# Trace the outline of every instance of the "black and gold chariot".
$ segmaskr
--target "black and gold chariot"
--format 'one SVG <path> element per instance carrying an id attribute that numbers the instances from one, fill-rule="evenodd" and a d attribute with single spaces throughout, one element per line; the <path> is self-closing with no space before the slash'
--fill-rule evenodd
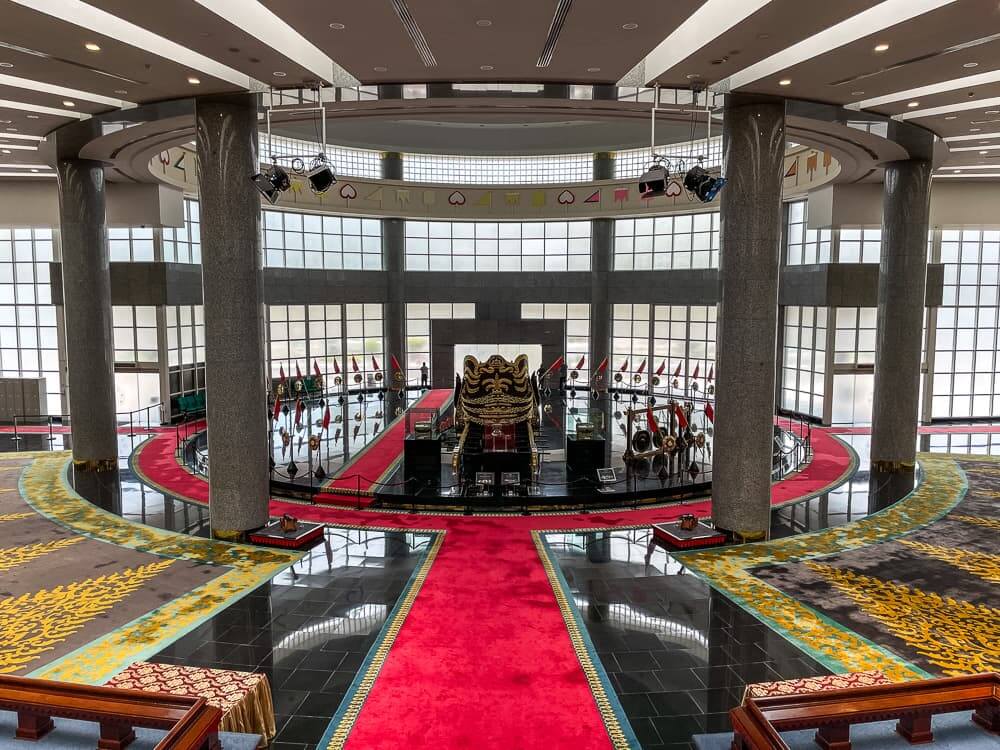
<path id="1" fill-rule="evenodd" d="M 471 356 L 464 357 L 462 377 L 456 376 L 455 415 L 458 444 L 452 459 L 453 469 L 467 475 L 480 471 L 503 470 L 533 472 L 538 469 L 538 451 L 534 440 L 540 425 L 538 382 L 529 369 L 527 356 L 521 354 L 512 362 L 499 355 L 494 355 L 482 362 Z"/>

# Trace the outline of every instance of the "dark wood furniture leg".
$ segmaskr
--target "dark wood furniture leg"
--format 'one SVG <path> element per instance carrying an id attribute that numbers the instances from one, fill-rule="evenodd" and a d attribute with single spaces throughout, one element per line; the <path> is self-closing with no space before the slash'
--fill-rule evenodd
<path id="1" fill-rule="evenodd" d="M 930 714 L 916 714 L 902 717 L 897 724 L 896 731 L 909 742 L 913 744 L 929 743 L 933 741 L 933 735 L 931 725 L 932 718 Z"/>
<path id="2" fill-rule="evenodd" d="M 24 712 L 17 712 L 18 724 L 16 732 L 17 739 L 37 740 L 49 733 L 54 727 L 54 723 L 50 716 Z"/>
<path id="3" fill-rule="evenodd" d="M 98 744 L 99 750 L 122 750 L 135 739 L 135 734 L 132 726 L 126 724 L 101 722 L 100 725 L 100 738 Z"/>
<path id="4" fill-rule="evenodd" d="M 1000 733 L 1000 705 L 994 704 L 980 706 L 973 714 L 972 720 L 989 732 Z"/>
<path id="5" fill-rule="evenodd" d="M 816 744 L 823 750 L 851 750 L 850 733 L 850 725 L 829 725 L 818 728 L 815 737 Z"/>

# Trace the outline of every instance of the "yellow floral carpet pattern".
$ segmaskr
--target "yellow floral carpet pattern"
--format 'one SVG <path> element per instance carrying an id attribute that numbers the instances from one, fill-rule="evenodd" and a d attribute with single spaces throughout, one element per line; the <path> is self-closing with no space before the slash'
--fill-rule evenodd
<path id="1" fill-rule="evenodd" d="M 70 455 L 59 451 L 0 455 L 0 519 L 7 539 L 23 541 L 0 549 L 0 673 L 29 673 L 33 677 L 101 684 L 123 668 L 159 650 L 301 558 L 301 554 L 226 543 L 169 532 L 133 523 L 93 506 L 75 492 L 65 479 Z"/>
<path id="2" fill-rule="evenodd" d="M 994 553 L 1000 548 L 1000 461 L 989 457 L 920 454 L 923 482 L 912 494 L 886 510 L 845 526 L 770 542 L 678 555 L 683 564 L 837 673 L 878 669 L 894 680 L 1000 670 L 1000 556 Z"/>

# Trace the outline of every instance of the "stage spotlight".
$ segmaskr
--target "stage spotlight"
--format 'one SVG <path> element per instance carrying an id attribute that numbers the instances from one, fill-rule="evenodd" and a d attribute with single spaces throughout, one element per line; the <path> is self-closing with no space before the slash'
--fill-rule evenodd
<path id="1" fill-rule="evenodd" d="M 665 195 L 669 176 L 667 168 L 661 164 L 655 162 L 641 177 L 638 185 L 640 197 L 644 199 Z"/>
<path id="2" fill-rule="evenodd" d="M 313 163 L 310 169 L 306 174 L 312 190 L 316 194 L 323 194 L 333 186 L 337 181 L 336 177 L 333 170 L 327 163 L 325 158 L 317 158 Z"/>
<path id="3" fill-rule="evenodd" d="M 288 174 L 276 164 L 272 164 L 272 166 L 250 178 L 253 183 L 269 203 L 276 204 L 282 193 L 290 189 L 291 183 Z"/>
<path id="4" fill-rule="evenodd" d="M 684 187 L 701 201 L 707 203 L 712 201 L 726 183 L 727 179 L 720 177 L 714 177 L 707 173 L 703 167 L 696 165 L 687 172 L 684 178 Z"/>

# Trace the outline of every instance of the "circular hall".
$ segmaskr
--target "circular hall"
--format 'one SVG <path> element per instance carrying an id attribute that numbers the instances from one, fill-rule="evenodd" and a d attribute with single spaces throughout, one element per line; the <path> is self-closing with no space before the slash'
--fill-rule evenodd
<path id="1" fill-rule="evenodd" d="M 889 750 L 922 743 L 952 750 L 1000 748 L 1000 170 L 1000 5 L 988 0 L 695 0 L 676 2 L 374 0 L 356 5 L 267 0 L 0 0 L 0 574 L 0 741 L 117 750 L 369 750 L 397 748 L 559 750 Z"/>

